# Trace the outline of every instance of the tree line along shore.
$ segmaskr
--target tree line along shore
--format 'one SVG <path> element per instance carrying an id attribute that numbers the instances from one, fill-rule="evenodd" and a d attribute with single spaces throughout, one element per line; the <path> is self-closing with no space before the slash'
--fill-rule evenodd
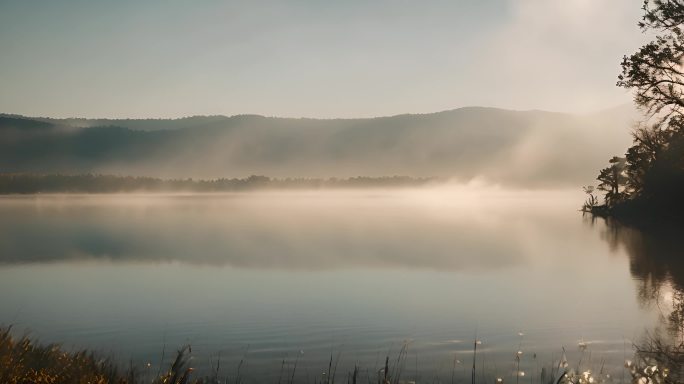
<path id="1" fill-rule="evenodd" d="M 439 178 L 418 178 L 403 176 L 335 178 L 322 179 L 314 178 L 287 178 L 279 179 L 254 175 L 244 178 L 188 179 L 164 179 L 160 178 L 94 174 L 69 175 L 57 174 L 0 174 L 0 194 L 75 193 L 115 193 L 138 192 L 227 192 L 269 189 L 378 188 L 418 187 L 440 182 Z"/>

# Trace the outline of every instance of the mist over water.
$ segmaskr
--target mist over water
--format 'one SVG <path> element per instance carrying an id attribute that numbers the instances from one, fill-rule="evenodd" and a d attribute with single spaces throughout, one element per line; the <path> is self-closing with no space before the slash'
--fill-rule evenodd
<path id="1" fill-rule="evenodd" d="M 578 342 L 588 342 L 593 355 L 605 359 L 607 366 L 620 367 L 632 339 L 654 323 L 658 313 L 638 300 L 641 276 L 635 273 L 629 249 L 605 240 L 609 228 L 599 221 L 591 225 L 577 211 L 582 191 L 532 191 L 472 186 L 407 190 L 320 191 L 277 191 L 239 194 L 75 195 L 0 197 L 0 323 L 31 330 L 40 340 L 63 342 L 158 366 L 164 344 L 169 352 L 184 343 L 193 344 L 194 366 L 207 371 L 220 352 L 225 375 L 233 375 L 239 360 L 246 359 L 246 380 L 276 379 L 284 358 L 290 370 L 298 355 L 301 374 L 317 375 L 327 365 L 331 354 L 341 353 L 339 372 L 347 372 L 357 363 L 371 372 L 383 363 L 385 354 L 396 354 L 404 341 L 410 341 L 407 369 L 413 377 L 451 377 L 455 357 L 461 361 L 454 372 L 469 378 L 473 338 L 481 339 L 482 363 L 503 375 L 511 373 L 515 351 L 524 350 L 521 366 L 530 373 L 559 356 L 564 345 L 570 358 L 579 359 Z"/>

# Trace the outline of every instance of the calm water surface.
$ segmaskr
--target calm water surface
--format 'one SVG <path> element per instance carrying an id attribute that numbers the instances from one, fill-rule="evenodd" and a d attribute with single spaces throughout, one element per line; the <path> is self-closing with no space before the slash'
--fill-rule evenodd
<path id="1" fill-rule="evenodd" d="M 584 363 L 618 367 L 631 351 L 631 341 L 655 323 L 659 311 L 643 297 L 652 272 L 635 261 L 634 247 L 602 222 L 592 223 L 576 211 L 582 194 L 558 192 L 516 192 L 458 189 L 433 191 L 294 192 L 210 195 L 36 196 L 0 197 L 0 324 L 11 324 L 47 342 L 62 342 L 68 347 L 86 347 L 157 369 L 163 356 L 168 361 L 176 348 L 189 342 L 193 348 L 193 365 L 206 372 L 221 354 L 221 376 L 235 376 L 239 360 L 243 360 L 242 375 L 249 381 L 276 380 L 282 369 L 288 374 L 298 360 L 297 378 L 314 380 L 326 369 L 331 355 L 339 358 L 339 372 L 345 372 L 356 363 L 369 372 L 379 369 L 388 353 L 394 360 L 403 343 L 408 343 L 404 377 L 421 381 L 450 380 L 453 370 L 457 378 L 470 378 L 473 338 L 483 340 L 478 350 L 478 367 L 505 376 L 513 373 L 515 351 L 523 350 L 521 366 L 532 377 L 566 348 L 570 360 L 581 358 L 580 341 L 589 344 Z M 666 281 L 669 271 L 660 271 Z"/>

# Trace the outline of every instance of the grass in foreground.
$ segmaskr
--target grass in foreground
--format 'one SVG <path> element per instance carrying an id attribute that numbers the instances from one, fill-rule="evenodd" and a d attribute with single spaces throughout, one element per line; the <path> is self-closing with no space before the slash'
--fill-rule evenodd
<path id="1" fill-rule="evenodd" d="M 108 359 L 102 359 L 94 353 L 86 351 L 66 352 L 57 344 L 40 345 L 34 342 L 27 337 L 15 338 L 10 334 L 11 328 L 0 330 L 0 383 L 7 384 L 56 384 L 67 383 L 90 384 L 135 384 L 143 382 L 134 369 L 130 369 L 126 372 L 122 372 L 115 363 Z M 179 351 L 175 360 L 168 370 L 151 381 L 152 383 L 177 384 L 191 384 L 190 377 L 192 369 L 187 366 L 188 360 L 188 347 Z M 204 382 L 195 380 L 191 383 L 198 383 Z"/>
<path id="2" fill-rule="evenodd" d="M 220 380 L 216 377 L 190 378 L 193 371 L 189 366 L 191 349 L 187 346 L 179 350 L 174 361 L 165 371 L 161 371 L 154 377 L 139 375 L 134 367 L 122 371 L 114 361 L 101 358 L 95 353 L 84 351 L 67 352 L 56 344 L 39 344 L 26 337 L 16 338 L 11 335 L 11 328 L 0 329 L 0 384 L 59 384 L 63 383 L 86 384 L 205 384 L 229 383 L 227 379 Z M 590 384 L 626 382 L 656 384 L 681 383 L 684 378 L 684 345 L 674 346 L 652 336 L 640 346 L 636 346 L 635 358 L 624 363 L 631 378 L 623 377 L 618 379 L 605 372 L 602 363 L 599 371 L 569 368 L 565 355 L 551 367 L 543 368 L 539 377 L 527 377 L 519 372 L 514 382 L 521 384 Z M 395 364 L 391 364 L 389 355 L 385 360 L 385 364 L 378 372 L 362 375 L 358 367 L 346 375 L 347 384 L 367 383 L 385 384 L 416 383 L 402 377 L 408 344 L 404 344 Z M 332 356 L 328 369 L 329 375 L 313 379 L 313 383 L 335 384 Z M 489 383 L 504 384 L 504 378 L 487 375 L 477 378 L 473 374 L 472 383 Z M 290 377 L 278 379 L 278 384 L 292 384 L 299 381 L 295 379 L 295 366 Z M 239 375 L 230 383 L 241 384 L 244 379 Z M 340 375 L 341 382 L 345 382 L 345 375 Z M 455 383 L 452 375 L 451 384 Z M 306 383 L 311 382 L 307 376 Z"/>

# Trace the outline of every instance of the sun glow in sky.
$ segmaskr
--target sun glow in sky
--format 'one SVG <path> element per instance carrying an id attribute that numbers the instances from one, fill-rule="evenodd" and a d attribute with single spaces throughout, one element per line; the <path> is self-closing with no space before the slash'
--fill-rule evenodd
<path id="1" fill-rule="evenodd" d="M 256 114 L 297 117 L 360 117 L 437 111 L 471 105 L 578 112 L 594 111 L 631 101 L 628 92 L 614 87 L 621 57 L 635 50 L 645 38 L 636 26 L 640 16 L 641 0 L 580 0 L 392 1 L 388 0 L 335 2 L 312 0 L 207 1 L 193 2 L 155 0 L 110 2 L 69 0 L 40 3 L 14 0 L 0 1 L 0 112 L 59 117 L 175 117 L 199 114 Z"/>

